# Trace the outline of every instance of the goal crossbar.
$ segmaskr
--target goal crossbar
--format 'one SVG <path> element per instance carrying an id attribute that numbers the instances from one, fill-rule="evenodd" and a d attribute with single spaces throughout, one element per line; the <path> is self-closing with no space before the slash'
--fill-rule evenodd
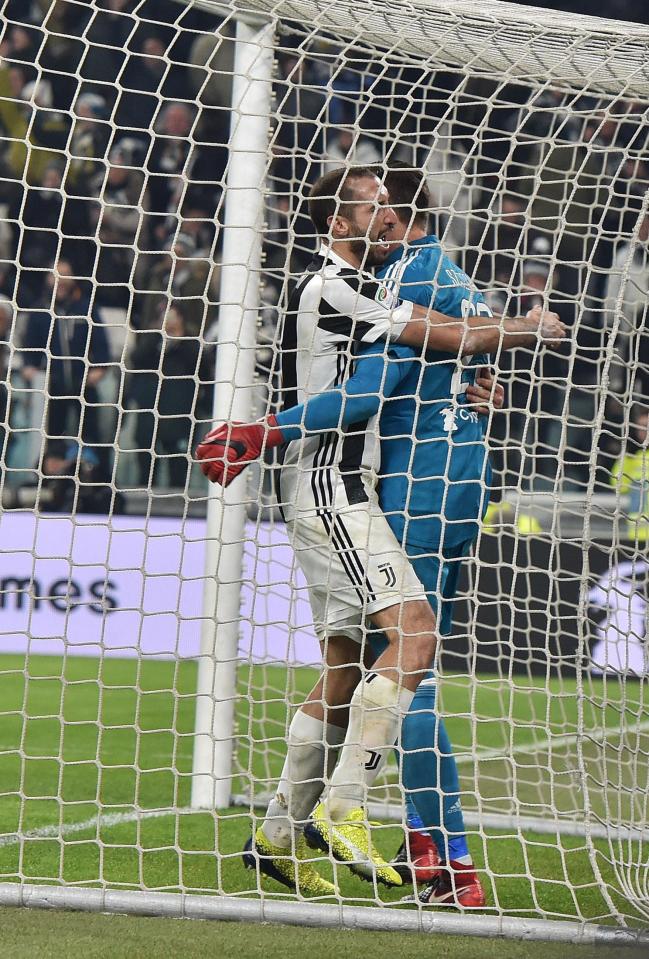
<path id="1" fill-rule="evenodd" d="M 498 79 L 518 79 L 532 85 L 559 85 L 579 91 L 585 89 L 615 96 L 647 96 L 649 92 L 649 29 L 641 25 L 490 1 L 476 6 L 463 0 L 411 0 L 397 4 L 379 0 L 337 0 L 333 4 L 323 0 L 235 0 L 227 6 L 217 0 L 198 0 L 199 7 L 246 18 L 253 16 L 310 25 L 310 29 L 365 47 L 399 55 L 436 68 L 443 64 Z"/>

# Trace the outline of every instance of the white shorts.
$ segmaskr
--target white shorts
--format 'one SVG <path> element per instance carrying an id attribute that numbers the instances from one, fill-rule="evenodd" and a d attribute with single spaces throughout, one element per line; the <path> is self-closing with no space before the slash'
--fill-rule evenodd
<path id="1" fill-rule="evenodd" d="M 426 600 L 425 590 L 376 501 L 368 502 L 320 512 L 302 511 L 286 524 L 297 562 L 306 579 L 316 634 L 321 641 L 329 635 L 345 635 L 360 643 L 364 639 L 366 615 L 407 601 Z"/>

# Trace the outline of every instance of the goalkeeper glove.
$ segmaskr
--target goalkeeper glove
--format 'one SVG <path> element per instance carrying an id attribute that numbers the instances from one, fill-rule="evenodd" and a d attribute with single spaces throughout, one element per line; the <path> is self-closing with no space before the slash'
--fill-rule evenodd
<path id="1" fill-rule="evenodd" d="M 241 473 L 249 463 L 259 458 L 263 446 L 270 449 L 286 442 L 273 414 L 261 422 L 249 424 L 235 422 L 223 424 L 210 432 L 205 436 L 196 449 L 196 457 L 200 462 L 201 471 L 210 481 L 226 487 Z"/>

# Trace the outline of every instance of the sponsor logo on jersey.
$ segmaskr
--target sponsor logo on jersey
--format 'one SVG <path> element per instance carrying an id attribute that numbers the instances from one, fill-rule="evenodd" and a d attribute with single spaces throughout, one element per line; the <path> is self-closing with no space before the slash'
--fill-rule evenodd
<path id="1" fill-rule="evenodd" d="M 440 411 L 440 415 L 444 417 L 443 430 L 449 434 L 459 429 L 457 419 L 467 422 L 477 423 L 479 419 L 479 414 L 473 410 L 468 410 L 460 406 L 455 408 L 451 407 L 446 407 Z"/>
<path id="2" fill-rule="evenodd" d="M 445 432 L 450 433 L 458 429 L 458 426 L 456 422 L 456 410 L 450 407 L 446 407 L 439 412 L 444 418 L 443 428 Z"/>

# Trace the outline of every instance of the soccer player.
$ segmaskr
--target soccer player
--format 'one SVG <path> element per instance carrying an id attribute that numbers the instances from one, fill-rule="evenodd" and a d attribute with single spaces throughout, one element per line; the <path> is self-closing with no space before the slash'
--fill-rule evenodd
<path id="1" fill-rule="evenodd" d="M 254 840 L 262 871 L 303 892 L 324 895 L 333 890 L 309 863 L 299 862 L 297 870 L 291 853 L 301 854 L 302 826 L 321 794 L 325 769 L 345 737 L 325 802 L 316 810 L 311 828 L 320 843 L 359 874 L 394 886 L 401 883 L 400 875 L 380 858 L 370 842 L 363 806 L 366 789 L 374 781 L 383 757 L 398 737 L 400 713 L 406 712 L 435 649 L 435 620 L 420 583 L 376 501 L 373 468 L 376 410 L 367 423 L 346 431 L 309 434 L 287 448 L 280 476 L 280 496 L 292 544 L 307 580 L 317 631 L 323 646 L 325 672 L 291 724 L 287 757 L 278 791 Z M 326 175 L 313 188 L 309 210 L 318 231 L 330 235 L 310 273 L 297 287 L 285 319 L 282 341 L 282 381 L 285 407 L 345 382 L 353 351 L 381 341 L 368 355 L 369 364 L 384 366 L 386 356 L 395 358 L 387 370 L 417 363 L 423 347 L 436 347 L 451 355 L 536 342 L 537 336 L 559 341 L 565 332 L 557 316 L 535 311 L 524 318 L 495 322 L 468 315 L 462 322 L 416 305 L 400 303 L 391 288 L 360 272 L 361 265 L 374 265 L 389 253 L 388 235 L 397 221 L 387 202 L 387 192 L 370 170 L 351 170 Z M 287 430 L 275 417 L 256 425 L 256 448 L 248 427 L 225 426 L 210 433 L 196 451 L 206 474 L 214 481 L 228 483 L 265 445 L 272 446 L 302 435 L 300 421 Z M 387 647 L 359 683 L 359 647 L 366 618 L 387 635 Z M 417 347 L 417 352 L 383 342 L 384 337 Z M 233 431 L 248 429 L 239 441 Z"/>
<path id="2" fill-rule="evenodd" d="M 442 636 L 450 631 L 454 598 L 463 559 L 470 553 L 488 502 L 491 471 L 484 438 L 487 421 L 475 409 L 492 383 L 481 374 L 489 359 L 485 355 L 464 356 L 461 368 L 456 359 L 438 355 L 436 363 L 429 353 L 426 365 L 404 376 L 381 414 L 382 462 L 379 492 L 381 507 L 424 584 Z M 418 689 L 402 728 L 403 781 L 407 794 L 407 841 L 397 858 L 413 862 L 416 880 L 431 880 L 418 895 L 421 902 L 454 904 L 473 908 L 485 905 L 484 893 L 472 862 L 465 834 L 457 767 L 445 725 L 436 712 L 436 686 L 433 668 Z M 399 285 L 400 296 L 452 316 L 492 315 L 482 295 L 474 290 L 467 276 L 443 252 L 438 238 L 428 234 L 429 195 L 422 175 L 414 170 L 392 169 L 384 179 L 399 222 L 389 237 L 396 243 L 377 276 Z M 435 870 L 436 858 L 442 866 Z"/>

